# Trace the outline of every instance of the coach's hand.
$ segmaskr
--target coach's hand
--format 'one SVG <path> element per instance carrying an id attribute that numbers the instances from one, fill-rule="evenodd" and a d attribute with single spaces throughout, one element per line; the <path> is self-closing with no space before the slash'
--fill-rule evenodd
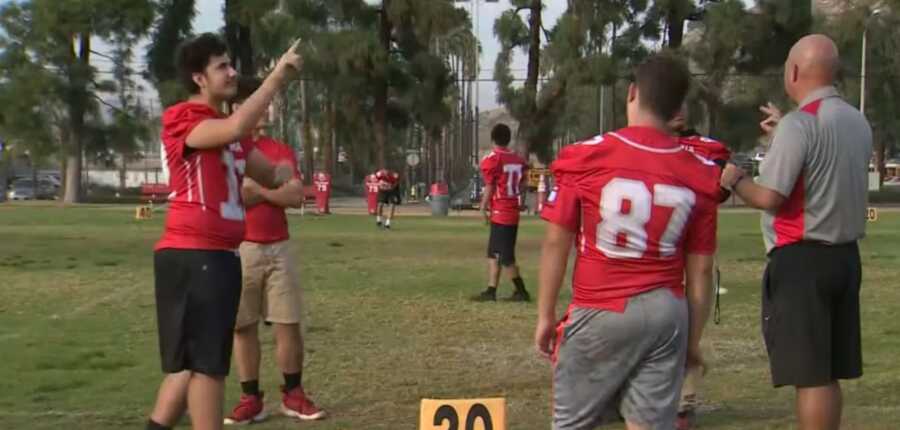
<path id="1" fill-rule="evenodd" d="M 720 183 L 721 187 L 732 191 L 735 185 L 746 175 L 743 169 L 732 163 L 728 163 L 721 174 Z"/>
<path id="2" fill-rule="evenodd" d="M 768 102 L 766 106 L 762 106 L 758 109 L 768 116 L 760 124 L 760 126 L 767 135 L 771 134 L 777 126 L 783 116 L 781 110 L 771 102 Z"/>
<path id="3" fill-rule="evenodd" d="M 556 333 L 555 320 L 552 318 L 539 318 L 537 323 L 534 340 L 536 349 L 539 354 L 548 360 L 552 357 L 556 340 Z"/>

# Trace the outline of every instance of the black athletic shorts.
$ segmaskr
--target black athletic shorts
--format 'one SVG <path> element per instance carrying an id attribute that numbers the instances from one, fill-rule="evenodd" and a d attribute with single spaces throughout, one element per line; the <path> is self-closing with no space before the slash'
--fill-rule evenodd
<path id="1" fill-rule="evenodd" d="M 380 190 L 378 193 L 378 202 L 384 204 L 388 204 L 399 205 L 401 202 L 401 195 L 399 187 L 396 187 L 390 190 Z"/>
<path id="2" fill-rule="evenodd" d="M 164 249 L 154 252 L 155 289 L 159 344 L 163 373 L 173 373 L 189 370 L 213 376 L 227 376 L 229 372 L 236 316 L 240 299 L 242 279 L 240 257 L 233 251 Z"/>
<path id="3" fill-rule="evenodd" d="M 518 225 L 506 225 L 491 223 L 491 227 L 487 253 L 487 258 L 496 258 L 502 266 L 510 266 L 516 263 L 515 253 Z"/>
<path id="4" fill-rule="evenodd" d="M 859 297 L 862 272 L 858 244 L 829 245 L 812 242 L 802 242 L 774 249 L 770 254 L 763 278 L 762 293 L 762 330 L 769 357 L 773 386 L 811 387 L 827 385 L 836 380 L 859 378 L 862 374 L 862 364 Z"/>

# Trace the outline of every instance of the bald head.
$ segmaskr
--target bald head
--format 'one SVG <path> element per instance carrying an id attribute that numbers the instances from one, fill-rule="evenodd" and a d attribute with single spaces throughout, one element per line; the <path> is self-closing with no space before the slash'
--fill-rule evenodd
<path id="1" fill-rule="evenodd" d="M 785 84 L 788 94 L 798 102 L 804 98 L 807 93 L 819 88 L 832 85 L 837 78 L 840 65 L 840 60 L 837 46 L 829 37 L 819 34 L 805 36 L 793 46 L 789 54 L 785 67 Z"/>

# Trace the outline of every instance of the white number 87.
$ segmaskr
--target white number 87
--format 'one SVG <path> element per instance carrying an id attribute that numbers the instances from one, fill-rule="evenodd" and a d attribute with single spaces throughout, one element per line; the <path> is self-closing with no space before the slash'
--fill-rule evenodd
<path id="1" fill-rule="evenodd" d="M 644 182 L 630 179 L 614 178 L 601 191 L 600 211 L 602 220 L 597 229 L 597 248 L 609 258 L 642 258 L 648 247 L 648 234 L 645 226 L 650 220 L 653 205 L 673 208 L 673 212 L 664 232 L 659 240 L 659 248 L 660 256 L 665 257 L 675 255 L 676 245 L 688 220 L 689 215 L 696 201 L 694 192 L 687 188 L 662 184 L 654 185 L 652 195 Z M 622 203 L 626 200 L 630 202 L 630 209 L 628 213 L 621 213 Z M 618 238 L 623 233 L 626 238 L 624 247 L 618 243 Z"/>

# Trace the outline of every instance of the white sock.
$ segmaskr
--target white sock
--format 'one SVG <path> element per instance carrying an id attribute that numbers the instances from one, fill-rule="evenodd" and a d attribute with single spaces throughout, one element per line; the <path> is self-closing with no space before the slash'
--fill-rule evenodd
<path id="1" fill-rule="evenodd" d="M 390 218 L 389 220 L 388 218 L 385 222 L 386 227 L 387 226 L 390 226 L 391 222 Z"/>
<path id="2" fill-rule="evenodd" d="M 382 217 L 381 216 L 377 216 L 376 218 L 376 222 L 379 223 L 383 222 L 382 221 Z"/>

